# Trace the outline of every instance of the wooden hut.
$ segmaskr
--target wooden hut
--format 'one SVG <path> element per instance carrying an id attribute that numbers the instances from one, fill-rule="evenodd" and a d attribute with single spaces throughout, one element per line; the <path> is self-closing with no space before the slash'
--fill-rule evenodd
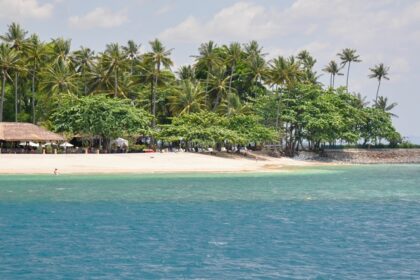
<path id="1" fill-rule="evenodd" d="M 29 141 L 37 143 L 56 142 L 64 141 L 65 139 L 60 135 L 49 131 L 43 128 L 33 124 L 29 123 L 20 123 L 4 122 L 0 122 L 0 141 L 1 147 L 13 148 L 17 148 L 17 143 L 22 142 L 29 142 Z"/>

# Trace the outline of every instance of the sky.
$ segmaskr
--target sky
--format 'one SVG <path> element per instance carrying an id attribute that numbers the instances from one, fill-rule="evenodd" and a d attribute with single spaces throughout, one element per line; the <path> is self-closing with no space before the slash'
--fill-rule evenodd
<path id="1" fill-rule="evenodd" d="M 376 1 L 356 0 L 209 0 L 205 1 L 187 0 L 124 0 L 116 1 L 103 0 L 0 0 L 0 33 L 5 33 L 10 22 L 18 22 L 31 33 L 37 33 L 45 42 L 52 38 L 62 37 L 72 39 L 72 48 L 76 49 L 83 45 L 99 52 L 104 50 L 106 44 L 113 42 L 124 44 L 130 39 L 142 44 L 142 51 L 148 51 L 148 41 L 158 38 L 172 51 L 175 68 L 192 63 L 200 43 L 213 40 L 219 45 L 237 41 L 243 43 L 256 39 L 263 47 L 268 59 L 281 55 L 295 55 L 304 48 L 317 58 L 316 70 L 322 75 L 321 69 L 332 59 L 338 60 L 337 53 L 344 48 L 355 48 L 360 55 L 362 62 L 353 65 L 350 73 L 349 90 L 363 94 L 369 100 L 373 100 L 376 92 L 377 80 L 368 78 L 370 68 L 379 63 L 383 63 L 390 67 L 389 81 L 385 80 L 381 86 L 380 95 L 386 96 L 392 102 L 399 103 L 393 112 L 400 117 L 394 119 L 394 124 L 403 136 L 410 137 L 413 142 L 420 143 L 420 91 L 418 87 L 420 80 L 420 0 L 380 0 Z M 345 75 L 336 79 L 336 85 L 345 85 Z M 325 74 L 319 80 L 325 84 L 329 83 L 329 76 Z"/>

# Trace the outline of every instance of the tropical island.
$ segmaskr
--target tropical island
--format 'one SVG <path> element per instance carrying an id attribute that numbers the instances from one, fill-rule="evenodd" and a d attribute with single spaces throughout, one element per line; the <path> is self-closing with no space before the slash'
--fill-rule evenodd
<path id="1" fill-rule="evenodd" d="M 211 152 L 223 151 L 238 153 L 249 150 L 265 150 L 272 155 L 293 157 L 304 151 L 319 153 L 328 148 L 343 147 L 373 148 L 378 147 L 411 147 L 394 127 L 392 110 L 397 104 L 380 95 L 381 83 L 389 79 L 389 67 L 381 63 L 371 67 L 369 78 L 377 81 L 376 99 L 369 103 L 364 96 L 351 90 L 351 65 L 360 62 L 362 58 L 355 49 L 343 48 L 322 70 L 330 79 L 330 84 L 324 85 L 318 81 L 321 74 L 313 70 L 317 61 L 306 49 L 288 57 L 279 56 L 271 60 L 256 40 L 243 44 L 236 42 L 226 45 L 219 45 L 212 41 L 200 44 L 197 54 L 192 54 L 194 64 L 181 66 L 174 70 L 171 58 L 172 49 L 166 47 L 157 39 L 149 42 L 148 51 L 140 54 L 140 45 L 131 40 L 122 46 L 116 43 L 109 43 L 103 52 L 97 53 L 86 46 L 72 51 L 70 39 L 56 38 L 44 43 L 36 34 L 29 34 L 20 24 L 12 23 L 1 37 L 0 52 L 1 87 L 0 106 L 0 122 L 34 123 L 76 141 L 84 150 L 93 149 L 105 154 L 114 151 L 113 140 L 119 137 L 127 138 L 132 152 L 170 150 L 196 152 Z M 336 87 L 336 78 L 344 74 L 346 81 L 345 86 Z M 2 148 L 12 148 L 19 144 L 2 141 Z"/>

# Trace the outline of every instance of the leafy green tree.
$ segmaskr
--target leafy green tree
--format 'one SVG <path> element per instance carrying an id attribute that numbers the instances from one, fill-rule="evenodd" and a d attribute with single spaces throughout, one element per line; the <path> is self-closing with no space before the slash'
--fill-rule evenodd
<path id="1" fill-rule="evenodd" d="M 127 46 L 123 46 L 122 48 L 127 58 L 130 62 L 130 74 L 133 75 L 134 67 L 135 62 L 138 60 L 139 56 L 139 51 L 141 46 L 140 44 L 136 44 L 133 40 L 129 40 L 127 43 Z"/>
<path id="2" fill-rule="evenodd" d="M 389 80 L 388 73 L 389 75 L 389 70 L 390 68 L 386 66 L 382 63 L 381 63 L 377 65 L 376 65 L 372 68 L 368 69 L 372 72 L 369 76 L 369 78 L 376 78 L 378 81 L 378 85 L 376 94 L 375 103 L 378 101 L 378 96 L 381 83 L 382 79 Z"/>
<path id="3" fill-rule="evenodd" d="M 100 136 L 109 149 L 111 139 L 121 136 L 135 136 L 149 133 L 150 115 L 142 109 L 137 108 L 132 106 L 129 100 L 125 100 L 109 98 L 103 95 L 94 95 L 96 96 L 72 97 L 68 97 L 58 102 L 55 110 L 50 119 L 56 132 L 67 132 L 73 134 L 77 134 L 84 135 L 89 137 Z"/>
<path id="4" fill-rule="evenodd" d="M 342 50 L 342 52 L 337 54 L 341 60 L 341 64 L 343 68 L 344 67 L 347 65 L 347 71 L 346 86 L 347 91 L 348 89 L 348 85 L 350 69 L 351 63 L 357 63 L 362 61 L 358 58 L 361 56 L 357 55 L 357 54 L 355 49 L 352 49 L 346 48 Z"/>

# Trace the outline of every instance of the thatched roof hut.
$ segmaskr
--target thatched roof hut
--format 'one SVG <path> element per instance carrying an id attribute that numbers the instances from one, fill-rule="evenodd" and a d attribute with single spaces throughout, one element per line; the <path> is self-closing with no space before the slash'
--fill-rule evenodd
<path id="1" fill-rule="evenodd" d="M 55 133 L 49 131 L 43 128 L 33 124 L 27 123 L 18 123 L 4 122 L 0 122 L 0 141 L 12 142 L 25 141 L 41 142 L 58 141 L 64 141 L 63 137 Z"/>

